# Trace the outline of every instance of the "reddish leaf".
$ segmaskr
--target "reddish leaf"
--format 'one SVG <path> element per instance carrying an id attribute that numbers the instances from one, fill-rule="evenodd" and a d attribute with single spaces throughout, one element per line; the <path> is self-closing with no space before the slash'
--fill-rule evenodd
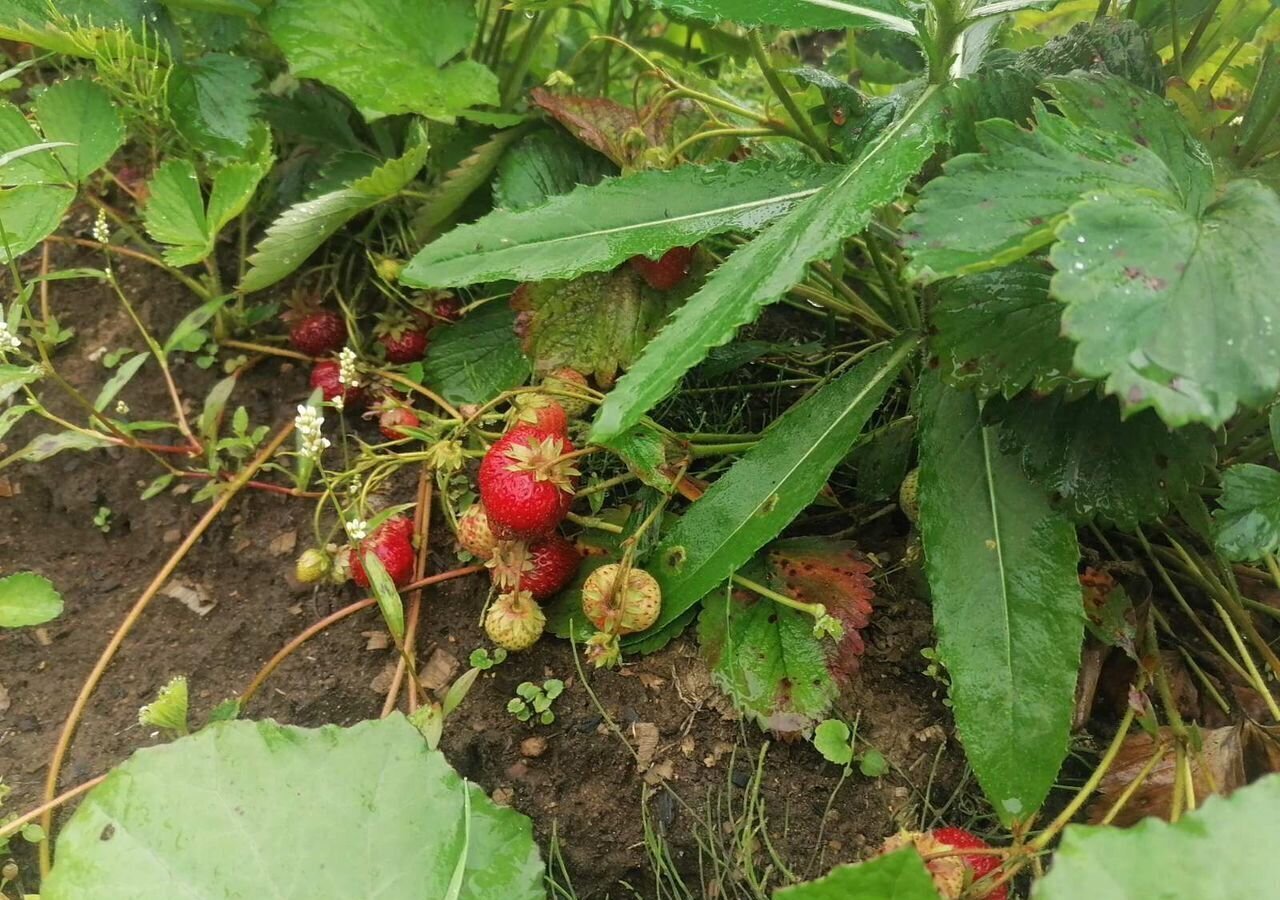
<path id="1" fill-rule="evenodd" d="M 582 142 L 604 154 L 621 167 L 630 169 L 648 148 L 666 143 L 676 111 L 676 105 L 668 103 L 656 115 L 650 116 L 650 107 L 646 106 L 637 111 L 607 99 L 556 95 L 542 88 L 535 88 L 531 93 L 532 101 L 548 113 Z"/>

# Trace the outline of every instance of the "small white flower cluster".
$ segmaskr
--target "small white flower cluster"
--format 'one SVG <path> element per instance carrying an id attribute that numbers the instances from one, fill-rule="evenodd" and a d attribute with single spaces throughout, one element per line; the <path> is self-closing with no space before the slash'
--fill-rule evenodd
<path id="1" fill-rule="evenodd" d="M 339 383 L 344 386 L 353 388 L 361 386 L 356 366 L 356 352 L 349 347 L 344 347 L 339 354 Z"/>
<path id="2" fill-rule="evenodd" d="M 345 522 L 345 529 L 349 539 L 353 543 L 358 543 L 364 540 L 368 534 L 368 527 L 367 522 L 358 518 L 353 518 Z"/>
<path id="3" fill-rule="evenodd" d="M 115 406 L 115 411 L 120 415 L 127 415 L 130 411 L 130 409 L 124 400 L 118 400 Z"/>
<path id="4" fill-rule="evenodd" d="M 8 326 L 4 321 L 0 320 L 0 353 L 17 351 L 21 345 L 19 339 L 10 331 Z"/>
<path id="5" fill-rule="evenodd" d="M 110 243 L 110 231 L 105 210 L 99 208 L 92 230 L 92 235 L 95 241 L 105 244 Z"/>
<path id="6" fill-rule="evenodd" d="M 300 438 L 300 453 L 304 456 L 318 461 L 323 451 L 331 445 L 329 440 L 322 435 L 324 420 L 323 414 L 318 408 L 307 405 L 299 405 L 297 415 L 295 419 L 295 426 Z"/>

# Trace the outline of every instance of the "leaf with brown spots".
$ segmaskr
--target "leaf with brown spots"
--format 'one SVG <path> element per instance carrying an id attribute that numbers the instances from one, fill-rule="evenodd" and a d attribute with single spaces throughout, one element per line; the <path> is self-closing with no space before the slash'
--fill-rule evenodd
<path id="1" fill-rule="evenodd" d="M 626 107 L 606 98 L 599 98 L 556 95 L 542 88 L 536 88 L 530 93 L 533 103 L 544 110 L 585 144 L 600 152 L 624 169 L 633 167 L 643 153 L 651 147 L 666 144 L 677 110 L 675 104 L 667 104 L 654 116 L 648 106 L 638 109 Z"/>

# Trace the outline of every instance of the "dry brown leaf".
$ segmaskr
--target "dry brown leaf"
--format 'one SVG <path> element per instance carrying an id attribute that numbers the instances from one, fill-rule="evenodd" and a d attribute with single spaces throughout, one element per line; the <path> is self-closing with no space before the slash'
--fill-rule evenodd
<path id="1" fill-rule="evenodd" d="M 4 713 L 10 708 L 11 702 L 10 696 L 3 683 L 0 683 L 0 714 Z"/>
<path id="2" fill-rule="evenodd" d="M 216 601 L 210 599 L 202 586 L 191 582 L 175 579 L 167 584 L 160 592 L 164 596 L 176 600 L 196 614 L 202 617 L 206 616 L 217 606 Z"/>
<path id="3" fill-rule="evenodd" d="M 275 537 L 269 544 L 269 552 L 275 556 L 283 556 L 291 554 L 295 550 L 297 543 L 297 535 L 296 531 L 291 530 L 282 533 Z"/>
<path id="4" fill-rule="evenodd" d="M 631 731 L 637 742 L 637 772 L 643 772 L 649 768 L 653 761 L 658 745 L 660 737 L 660 731 L 654 723 L 636 723 L 631 726 Z"/>
<path id="5" fill-rule="evenodd" d="M 674 779 L 674 764 L 669 760 L 664 760 L 648 768 L 643 777 L 644 782 L 652 787 L 664 781 L 669 781 Z"/>
<path id="6" fill-rule="evenodd" d="M 361 632 L 361 636 L 366 638 L 365 650 L 369 651 L 377 651 L 384 650 L 392 645 L 391 637 L 385 630 L 375 630 Z"/>
<path id="7" fill-rule="evenodd" d="M 447 651 L 437 648 L 431 655 L 420 673 L 420 681 L 427 690 L 435 691 L 449 684 L 460 666 L 459 660 Z"/>
<path id="8" fill-rule="evenodd" d="M 390 689 L 397 667 L 396 662 L 389 662 L 372 680 L 369 686 L 372 691 L 378 694 L 386 695 Z"/>

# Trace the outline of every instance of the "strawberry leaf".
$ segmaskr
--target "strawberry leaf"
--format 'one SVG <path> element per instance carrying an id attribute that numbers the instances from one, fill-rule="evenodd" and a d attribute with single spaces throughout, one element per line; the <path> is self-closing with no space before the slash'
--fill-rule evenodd
<path id="1" fill-rule="evenodd" d="M 1213 516 L 1214 542 L 1229 559 L 1255 561 L 1280 550 L 1280 473 L 1271 468 L 1253 464 L 1238 464 L 1226 469 L 1222 477 L 1222 494 L 1219 500 L 1221 507 Z"/>
<path id="2" fill-rule="evenodd" d="M 492 303 L 467 315 L 460 321 L 435 330 L 426 356 L 421 365 L 421 382 L 435 390 L 451 403 L 484 403 L 503 391 L 520 385 L 529 377 L 529 362 L 521 352 L 513 328 L 516 316 L 502 303 Z"/>
<path id="3" fill-rule="evenodd" d="M 638 110 L 631 106 L 624 106 L 606 98 L 558 95 L 539 87 L 530 92 L 531 100 L 585 144 L 603 154 L 620 167 L 627 168 L 634 166 L 642 154 L 652 147 L 665 144 L 670 134 L 677 107 L 669 103 L 655 113 L 647 106 Z"/>
<path id="4" fill-rule="evenodd" d="M 1026 819 L 1038 809 L 1054 782 L 1067 749 L 1083 633 L 1081 590 L 1076 571 L 1079 554 L 1074 528 L 1064 516 L 1053 511 L 1041 490 L 1027 479 L 1014 459 L 998 452 L 996 430 L 981 425 L 977 398 L 930 377 L 923 381 L 920 465 L 920 527 L 925 553 L 925 568 L 933 598 L 939 657 L 948 669 L 957 728 L 977 778 L 1003 823 Z"/>
<path id="5" fill-rule="evenodd" d="M 257 64 L 242 57 L 219 53 L 210 53 L 175 67 L 168 88 L 168 100 L 172 119 L 181 134 L 208 158 L 223 161 L 238 161 L 251 154 L 257 122 L 259 90 L 257 84 L 262 78 L 262 71 Z"/>
<path id="6" fill-rule="evenodd" d="M 427 5 L 409 0 L 351 0 L 337 5 L 325 0 L 276 0 L 263 16 L 264 25 L 298 77 L 315 78 L 345 93 L 369 121 L 390 115 L 414 112 L 425 116 L 449 119 L 470 107 L 498 103 L 498 79 L 487 67 L 470 59 L 450 64 L 451 59 L 469 47 L 477 27 L 475 4 L 469 0 L 441 0 Z"/>
<path id="7" fill-rule="evenodd" d="M 106 89 L 91 81 L 77 78 L 60 81 L 40 95 L 35 104 L 36 115 L 46 139 L 52 142 L 65 142 L 72 145 L 52 151 L 52 155 L 61 165 L 66 175 L 63 180 L 82 183 L 109 160 L 124 141 L 125 127 L 120 113 L 112 103 Z"/>
<path id="8" fill-rule="evenodd" d="M 1270 774 L 1226 797 L 1210 796 L 1201 807 L 1187 812 L 1175 825 L 1151 817 L 1130 828 L 1075 825 L 1067 826 L 1048 875 L 1034 885 L 1032 900 L 1074 900 L 1085 896 L 1094 900 L 1137 900 L 1167 895 L 1202 898 L 1264 897 L 1274 893 L 1278 875 L 1274 854 L 1269 851 L 1269 835 L 1280 798 L 1280 776 Z"/>
<path id="9" fill-rule="evenodd" d="M 1027 392 L 1009 401 L 993 400 L 984 410 L 984 421 L 999 422 L 999 442 L 1002 452 L 1016 454 L 1026 475 L 1046 490 L 1075 521 L 1087 522 L 1096 518 L 1131 531 L 1138 524 L 1156 519 L 1201 482 L 1215 459 L 1213 433 L 1199 425 L 1171 430 L 1150 410 L 1123 419 L 1119 406 L 1112 398 L 1102 399 L 1092 395 L 1070 401 L 1061 391 L 1046 397 Z"/>
<path id="10" fill-rule="evenodd" d="M 883 27 L 909 34 L 915 33 L 905 7 L 894 0 L 773 0 L 763 3 L 758 0 L 655 0 L 656 5 L 669 9 L 674 14 L 715 22 L 726 20 L 745 26 L 774 25 L 786 28 L 843 29 L 851 27 Z"/>
<path id="11" fill-rule="evenodd" d="M 679 291 L 659 292 L 649 289 L 640 276 L 627 267 L 610 272 L 585 274 L 571 281 L 547 281 L 528 285 L 513 297 L 513 306 L 519 311 L 524 349 L 538 373 L 565 367 L 593 376 L 603 385 L 611 385 L 620 370 L 629 367 L 675 305 L 683 299 Z"/>
<path id="12" fill-rule="evenodd" d="M 616 166 L 597 153 L 576 142 L 559 130 L 548 129 L 530 135 L 505 154 L 499 164 L 493 190 L 495 206 L 513 211 L 530 209 L 553 197 L 568 193 L 580 185 L 596 185 L 606 177 L 618 174 Z"/>
<path id="13" fill-rule="evenodd" d="M 17 573 L 0 579 L 0 627 L 11 628 L 38 625 L 55 618 L 62 613 L 63 605 L 62 597 L 48 579 L 33 573 Z"/>
<path id="14" fill-rule="evenodd" d="M 934 883 L 919 854 L 912 846 L 896 852 L 860 863 L 837 866 L 827 875 L 813 881 L 781 889 L 774 894 L 775 900 L 850 900 L 854 898 L 874 898 L 878 900 L 938 900 L 939 895 Z"/>

